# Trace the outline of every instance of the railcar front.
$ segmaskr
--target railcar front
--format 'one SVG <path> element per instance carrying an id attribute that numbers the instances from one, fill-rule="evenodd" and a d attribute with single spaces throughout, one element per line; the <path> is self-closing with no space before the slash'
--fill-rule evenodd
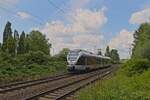
<path id="1" fill-rule="evenodd" d="M 73 50 L 69 52 L 67 56 L 68 67 L 67 70 L 71 72 L 75 70 L 77 60 L 79 57 L 80 50 Z"/>

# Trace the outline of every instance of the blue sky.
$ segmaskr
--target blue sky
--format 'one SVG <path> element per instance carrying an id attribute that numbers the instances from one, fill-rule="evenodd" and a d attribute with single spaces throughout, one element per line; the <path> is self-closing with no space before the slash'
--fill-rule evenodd
<path id="1" fill-rule="evenodd" d="M 107 44 L 112 48 L 118 49 L 121 56 L 121 58 L 125 58 L 129 57 L 129 51 L 131 47 L 133 40 L 133 33 L 135 29 L 137 29 L 140 24 L 144 22 L 149 22 L 150 16 L 150 0 L 0 0 L 0 41 L 2 41 L 2 35 L 6 22 L 9 21 L 12 23 L 12 30 L 17 29 L 20 33 L 24 30 L 27 34 L 33 29 L 37 29 L 44 33 L 49 38 L 51 43 L 52 43 L 53 47 L 52 53 L 58 53 L 62 48 L 66 47 L 71 49 L 76 48 L 80 48 L 89 50 L 93 50 L 100 48 L 104 51 Z"/>

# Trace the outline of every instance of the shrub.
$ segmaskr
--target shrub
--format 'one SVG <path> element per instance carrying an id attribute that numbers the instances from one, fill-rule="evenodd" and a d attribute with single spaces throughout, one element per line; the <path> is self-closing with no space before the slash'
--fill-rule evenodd
<path id="1" fill-rule="evenodd" d="M 3 52 L 0 52 L 0 84 L 4 84 L 10 82 L 16 81 L 20 81 L 29 79 L 35 79 L 43 77 L 48 76 L 55 73 L 59 71 L 65 71 L 66 69 L 66 61 L 62 60 L 59 58 L 55 57 L 51 57 L 40 51 L 35 51 L 37 52 L 31 52 L 24 54 L 23 54 L 13 57 Z"/>
<path id="2" fill-rule="evenodd" d="M 123 63 L 123 68 L 125 72 L 128 76 L 131 76 L 135 74 L 140 74 L 144 72 L 146 69 L 147 71 L 149 67 L 150 69 L 150 64 L 149 60 L 145 59 L 132 59 L 128 61 L 124 64 Z"/>
<path id="3" fill-rule="evenodd" d="M 50 57 L 49 56 L 44 54 L 43 52 L 39 51 L 35 52 L 30 52 L 26 54 L 22 55 L 18 58 L 18 59 L 22 60 L 19 62 L 22 62 L 22 65 L 28 65 L 36 63 L 36 64 L 43 65 L 47 65 L 50 60 Z"/>

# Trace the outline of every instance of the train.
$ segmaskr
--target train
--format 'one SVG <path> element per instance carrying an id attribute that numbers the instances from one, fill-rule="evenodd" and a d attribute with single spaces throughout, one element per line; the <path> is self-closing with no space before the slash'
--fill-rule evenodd
<path id="1" fill-rule="evenodd" d="M 109 67 L 111 65 L 111 61 L 110 57 L 102 56 L 103 55 L 98 55 L 88 51 L 79 49 L 73 49 L 75 50 L 70 50 L 67 56 L 67 60 L 68 64 L 67 69 L 69 72 L 85 72 L 96 69 L 100 68 Z"/>

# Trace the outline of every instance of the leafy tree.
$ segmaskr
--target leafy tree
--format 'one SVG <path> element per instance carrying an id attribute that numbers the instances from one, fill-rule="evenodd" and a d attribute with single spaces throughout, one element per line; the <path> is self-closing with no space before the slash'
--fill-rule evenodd
<path id="1" fill-rule="evenodd" d="M 25 52 L 25 35 L 24 30 L 20 36 L 20 38 L 18 44 L 17 53 L 20 54 L 24 54 Z"/>
<path id="2" fill-rule="evenodd" d="M 17 30 L 15 30 L 14 33 L 14 37 L 15 41 L 18 41 L 19 39 L 19 35 Z"/>
<path id="3" fill-rule="evenodd" d="M 7 45 L 8 51 L 7 52 L 12 55 L 14 56 L 15 54 L 15 49 L 16 49 L 15 45 L 15 41 L 13 37 L 11 37 L 13 36 L 9 37 L 7 41 Z"/>
<path id="4" fill-rule="evenodd" d="M 150 49 L 150 23 L 143 23 L 145 24 L 141 24 L 139 28 L 135 31 L 134 36 L 134 42 L 133 46 L 134 46 L 132 50 L 132 58 L 143 58 L 141 59 L 146 58 L 148 58 L 150 61 L 150 51 L 149 53 Z"/>
<path id="5" fill-rule="evenodd" d="M 117 50 L 116 49 L 112 49 L 110 53 L 110 55 L 112 62 L 117 63 L 120 61 L 120 58 Z"/>
<path id="6" fill-rule="evenodd" d="M 108 45 L 106 49 L 105 56 L 111 57 L 110 56 L 110 49 Z"/>
<path id="7" fill-rule="evenodd" d="M 66 59 L 67 57 L 67 55 L 70 50 L 68 49 L 70 48 L 64 48 L 59 52 L 60 53 L 55 56 L 64 61 L 68 60 Z"/>
<path id="8" fill-rule="evenodd" d="M 33 64 L 44 65 L 48 65 L 50 60 L 50 56 L 49 56 L 44 53 L 40 51 L 35 51 L 37 52 L 33 51 L 35 52 L 30 51 L 29 53 L 24 54 L 21 56 L 20 57 L 20 62 L 22 62 L 22 65 L 29 65 Z"/>
<path id="9" fill-rule="evenodd" d="M 14 39 L 12 35 L 11 23 L 9 22 L 7 22 L 3 33 L 3 42 L 2 49 L 3 51 L 8 53 L 12 55 L 16 54 L 15 53 L 15 43 Z"/>
<path id="10" fill-rule="evenodd" d="M 17 50 L 19 39 L 19 35 L 17 30 L 15 30 L 14 33 L 15 47 L 15 54 L 17 54 Z"/>
<path id="11" fill-rule="evenodd" d="M 11 23 L 8 21 L 5 26 L 3 34 L 3 43 L 2 47 L 3 51 L 9 51 L 8 44 L 8 39 L 12 38 L 12 34 Z M 10 41 L 10 40 L 9 39 L 9 41 Z"/>
<path id="12" fill-rule="evenodd" d="M 2 48 L 2 44 L 0 42 L 0 52 Z"/>
<path id="13" fill-rule="evenodd" d="M 50 54 L 50 44 L 48 43 L 48 39 L 45 38 L 47 37 L 40 32 L 38 31 L 32 31 L 31 33 L 30 31 L 28 42 L 29 40 L 29 51 L 40 51 L 48 55 Z"/>
<path id="14" fill-rule="evenodd" d="M 27 33 L 25 40 L 25 53 L 28 53 L 30 49 L 30 45 L 29 36 Z"/>

